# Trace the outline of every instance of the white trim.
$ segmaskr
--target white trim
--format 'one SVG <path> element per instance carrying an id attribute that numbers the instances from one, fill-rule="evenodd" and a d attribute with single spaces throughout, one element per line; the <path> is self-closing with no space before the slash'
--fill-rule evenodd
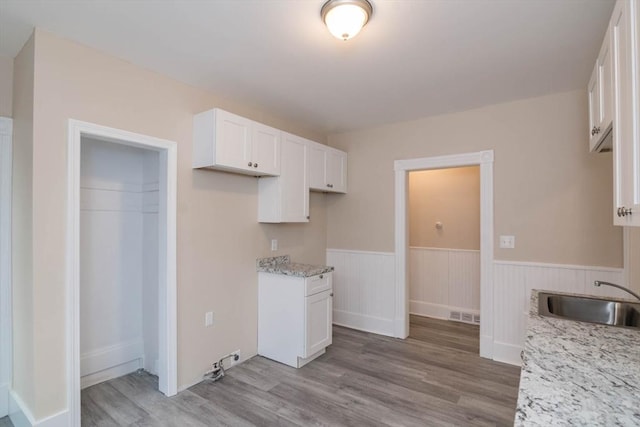
<path id="1" fill-rule="evenodd" d="M 330 248 L 326 249 L 327 252 L 332 251 L 330 252 L 344 253 L 355 254 L 376 255 L 388 256 L 392 256 L 396 255 L 392 252 L 367 251 L 356 250 L 342 249 L 335 249 Z"/>
<path id="2" fill-rule="evenodd" d="M 513 365 L 520 366 L 522 361 L 521 354 L 523 347 L 518 345 L 500 342 L 493 342 L 493 360 Z"/>
<path id="3" fill-rule="evenodd" d="M 466 322 L 460 319 L 451 319 L 449 315 L 453 311 L 475 315 L 480 315 L 480 311 L 472 309 L 432 303 L 416 300 L 410 300 L 410 314 L 444 320 L 448 320 L 478 325 L 478 323 L 470 322 Z"/>
<path id="4" fill-rule="evenodd" d="M 11 118 L 0 117 L 0 246 L 0 418 L 8 415 L 9 405 L 9 389 L 12 379 L 12 286 L 11 233 L 12 185 L 12 146 L 13 122 Z"/>
<path id="5" fill-rule="evenodd" d="M 158 151 L 160 155 L 160 194 L 167 195 L 160 200 L 159 224 L 165 224 L 165 227 L 159 227 L 160 236 L 159 240 L 160 266 L 166 267 L 159 272 L 160 294 L 159 302 L 160 308 L 159 338 L 160 354 L 160 374 L 159 389 L 168 396 L 176 395 L 177 391 L 177 327 L 176 250 L 176 200 L 177 178 L 177 146 L 175 142 L 85 122 L 70 119 L 68 123 L 67 205 L 67 245 L 66 249 L 67 269 L 66 280 L 67 308 L 67 397 L 69 413 L 69 426 L 80 427 L 80 385 L 79 308 L 79 260 L 80 164 L 81 137 L 86 136 L 105 141 Z"/>
<path id="6" fill-rule="evenodd" d="M 426 247 L 418 246 L 410 246 L 409 249 L 423 250 L 434 251 L 438 251 L 449 252 L 453 251 L 458 252 L 464 252 L 479 253 L 480 251 L 481 250 L 469 249 L 447 248 Z"/>
<path id="7" fill-rule="evenodd" d="M 580 265 L 562 264 L 546 263 L 534 262 L 516 261 L 498 260 L 494 260 L 494 263 L 500 265 L 505 265 L 524 266 L 544 268 L 569 269 L 575 269 L 593 271 L 607 272 L 618 273 L 624 273 L 624 268 L 608 267 L 592 266 Z"/>
<path id="8" fill-rule="evenodd" d="M 372 333 L 393 337 L 394 335 L 394 323 L 392 319 L 388 319 L 372 316 L 365 315 L 358 313 L 354 313 L 338 310 L 333 310 L 333 324 L 335 325 Z"/>
<path id="9" fill-rule="evenodd" d="M 15 392 L 11 391 L 10 394 L 10 417 L 11 421 L 15 427 L 68 427 L 69 412 L 68 410 L 64 410 L 52 415 L 36 421 L 31 413 L 20 397 Z"/>
<path id="10" fill-rule="evenodd" d="M 395 179 L 395 242 L 396 264 L 396 310 L 394 334 L 400 338 L 407 338 L 409 330 L 409 311 L 407 270 L 407 228 L 407 177 L 409 171 L 418 170 L 447 168 L 476 165 L 480 165 L 480 209 L 481 237 L 480 241 L 481 261 L 481 295 L 480 356 L 488 358 L 493 358 L 493 319 L 493 294 L 493 238 L 494 234 L 493 213 L 493 168 L 494 154 L 492 150 L 478 152 L 434 157 L 400 160 L 394 161 Z"/>

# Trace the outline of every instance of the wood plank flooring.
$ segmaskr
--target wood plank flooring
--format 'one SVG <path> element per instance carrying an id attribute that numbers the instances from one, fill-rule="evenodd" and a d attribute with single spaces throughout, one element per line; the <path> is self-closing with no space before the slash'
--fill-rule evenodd
<path id="1" fill-rule="evenodd" d="M 478 426 L 513 425 L 519 378 L 519 368 L 482 359 L 478 355 L 479 330 L 477 326 L 411 316 L 410 339 L 400 340 L 334 326 L 334 340 L 327 353 L 301 369 L 294 369 L 261 357 L 255 357 L 229 370 L 226 377 L 217 383 L 203 382 L 171 398 L 167 398 L 157 391 L 157 378 L 148 374 L 132 374 L 85 389 L 82 393 L 82 426 L 89 426 L 417 426 Z"/>

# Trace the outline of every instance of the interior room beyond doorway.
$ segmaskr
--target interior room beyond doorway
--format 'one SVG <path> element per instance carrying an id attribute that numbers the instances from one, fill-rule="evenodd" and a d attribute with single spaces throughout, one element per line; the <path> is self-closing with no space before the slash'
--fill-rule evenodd
<path id="1" fill-rule="evenodd" d="M 480 166 L 463 167 L 415 171 L 409 173 L 408 211 L 409 233 L 409 307 L 412 326 L 411 331 L 415 330 L 413 323 L 420 320 L 418 315 L 476 325 L 468 330 L 478 339 L 480 317 Z"/>

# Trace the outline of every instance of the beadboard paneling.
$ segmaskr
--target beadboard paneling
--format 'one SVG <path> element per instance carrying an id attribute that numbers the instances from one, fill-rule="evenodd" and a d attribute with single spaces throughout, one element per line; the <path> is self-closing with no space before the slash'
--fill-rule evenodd
<path id="1" fill-rule="evenodd" d="M 409 252 L 409 285 L 410 313 L 447 319 L 450 311 L 464 311 L 470 313 L 479 314 L 480 304 L 480 252 L 475 250 L 467 250 L 415 247 L 410 247 Z"/>
<path id="2" fill-rule="evenodd" d="M 389 336 L 393 336 L 393 324 L 395 305 L 395 262 L 393 253 L 368 252 L 327 249 L 327 264 L 335 267 L 333 278 L 334 297 L 333 302 L 333 323 L 336 324 Z"/>
<path id="3" fill-rule="evenodd" d="M 520 262 L 494 261 L 494 359 L 517 365 L 520 361 L 519 354 L 523 344 L 526 330 L 530 296 L 533 289 L 617 297 L 629 297 L 622 292 L 613 288 L 597 288 L 593 286 L 593 281 L 597 279 L 619 283 L 624 283 L 624 273 L 622 269 L 599 267 L 566 265 Z"/>
<path id="4" fill-rule="evenodd" d="M 494 329 L 493 344 L 493 360 L 520 365 L 520 354 L 525 336 L 531 289 L 547 290 L 616 297 L 628 297 L 625 293 L 613 288 L 594 288 L 593 283 L 595 279 L 624 284 L 624 270 L 615 268 L 523 262 L 494 261 L 494 272 L 493 315 L 480 322 L 493 322 Z M 393 253 L 370 252 L 327 249 L 327 264 L 335 267 L 334 278 L 334 323 L 353 328 L 393 336 L 393 318 L 395 314 L 394 282 L 395 277 Z M 455 283 L 466 281 L 474 268 L 472 263 L 459 257 L 440 253 L 426 260 L 424 265 L 439 271 L 435 276 L 437 281 L 444 282 L 445 275 L 440 267 L 448 262 L 448 271 L 455 270 L 449 279 Z M 439 291 L 434 291 L 411 287 L 410 298 L 415 300 L 431 297 L 443 302 L 448 294 Z M 410 269 L 410 280 L 422 280 L 426 271 Z M 424 254 L 410 250 L 410 265 L 416 265 Z M 459 304 L 466 303 L 465 297 L 456 295 L 452 300 Z M 437 309 L 450 309 L 448 305 L 433 305 Z M 478 295 L 471 295 L 472 301 L 478 301 Z"/>

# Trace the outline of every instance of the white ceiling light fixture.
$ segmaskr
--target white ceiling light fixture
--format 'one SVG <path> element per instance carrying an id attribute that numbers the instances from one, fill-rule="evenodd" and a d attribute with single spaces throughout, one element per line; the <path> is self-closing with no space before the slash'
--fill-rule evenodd
<path id="1" fill-rule="evenodd" d="M 371 17 L 373 10 L 371 3 L 367 0 L 329 0 L 323 6 L 321 10 L 321 16 L 330 33 L 339 39 L 348 40 L 356 36 Z"/>

